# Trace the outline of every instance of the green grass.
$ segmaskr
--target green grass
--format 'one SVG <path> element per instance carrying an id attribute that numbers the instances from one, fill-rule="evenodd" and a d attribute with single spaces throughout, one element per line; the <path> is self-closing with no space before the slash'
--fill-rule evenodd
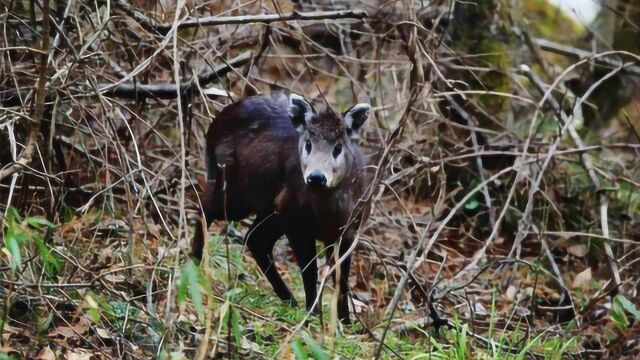
<path id="1" fill-rule="evenodd" d="M 295 264 L 287 262 L 289 273 L 285 280 L 301 304 L 297 309 L 284 304 L 276 297 L 268 283 L 248 256 L 241 256 L 243 250 L 241 245 L 234 244 L 229 246 L 232 256 L 232 275 L 243 274 L 243 280 L 237 281 L 228 298 L 234 308 L 243 309 L 260 314 L 265 318 L 256 317 L 240 310 L 235 311 L 236 320 L 233 333 L 238 344 L 249 342 L 262 354 L 268 358 L 280 358 L 285 355 L 298 359 L 370 359 L 379 345 L 378 339 L 386 324 L 382 323 L 370 329 L 375 338 L 362 331 L 362 325 L 356 324 L 342 329 L 341 333 L 332 337 L 325 322 L 324 329 L 317 317 L 311 317 L 308 325 L 292 335 L 281 327 L 292 328 L 304 320 L 306 314 L 302 302 L 303 296 L 301 280 Z M 406 331 L 389 331 L 384 343 L 397 354 L 408 359 L 525 359 L 530 350 L 549 359 L 559 358 L 564 351 L 575 346 L 575 339 L 560 339 L 545 333 L 522 340 L 526 333 L 517 327 L 515 331 L 505 332 L 495 329 L 494 324 L 499 316 L 493 311 L 490 315 L 490 327 L 488 336 L 494 345 L 485 347 L 473 339 L 466 324 L 458 323 L 454 314 L 455 329 L 442 330 L 440 334 L 434 334 L 431 328 L 426 329 L 416 325 L 408 325 Z M 227 277 L 226 260 L 226 251 L 220 251 L 215 242 L 221 239 L 214 239 L 210 248 L 214 266 L 211 275 L 219 279 Z M 323 295 L 323 309 L 326 322 L 329 314 L 332 289 L 327 289 Z M 381 359 L 391 359 L 397 356 L 392 352 L 383 347 Z M 506 350 L 511 347 L 521 349 L 520 353 L 512 353 Z M 222 333 L 226 334 L 226 325 L 222 325 Z M 493 310 L 497 301 L 494 297 Z M 215 304 L 214 308 L 219 308 L 220 304 Z"/>
<path id="2" fill-rule="evenodd" d="M 267 358 L 326 359 L 370 359 L 379 347 L 379 340 L 386 324 L 382 321 L 384 309 L 378 309 L 369 320 L 369 330 L 358 323 L 345 327 L 339 326 L 336 333 L 328 325 L 333 290 L 331 280 L 323 293 L 324 324 L 316 317 L 311 317 L 307 326 L 299 326 L 306 317 L 301 277 L 296 265 L 288 258 L 279 261 L 288 270 L 282 276 L 300 303 L 298 307 L 291 307 L 280 301 L 243 246 L 237 243 L 226 244 L 221 236 L 213 236 L 208 243 L 209 265 L 197 267 L 189 261 L 183 262 L 175 272 L 170 271 L 174 257 L 167 257 L 160 265 L 155 276 L 163 281 L 171 279 L 173 274 L 178 274 L 176 292 L 180 316 L 175 322 L 174 335 L 186 340 L 194 334 L 204 334 L 208 311 L 212 313 L 210 345 L 215 339 L 222 341 L 231 340 L 237 358 L 256 353 Z M 399 355 L 406 359 L 525 359 L 530 351 L 549 359 L 561 358 L 563 352 L 577 348 L 579 340 L 549 332 L 528 334 L 521 323 L 515 323 L 515 329 L 506 332 L 495 324 L 505 316 L 496 312 L 500 292 L 494 291 L 492 302 L 486 306 L 490 309 L 488 331 L 471 329 L 490 341 L 489 346 L 480 342 L 468 331 L 471 325 L 461 320 L 454 307 L 447 316 L 455 326 L 435 333 L 432 327 L 423 327 L 406 320 L 402 330 L 397 330 L 401 317 L 413 314 L 398 314 L 387 334 L 380 359 L 392 359 Z M 82 314 L 96 327 L 121 335 L 152 353 L 156 354 L 161 346 L 160 358 L 167 359 L 191 358 L 196 351 L 195 346 L 182 348 L 179 341 L 168 339 L 163 319 L 156 319 L 149 316 L 144 294 L 138 294 L 135 300 L 128 295 L 130 300 L 96 289 L 72 289 L 67 292 L 68 297 L 79 304 L 76 314 Z M 52 265 L 55 261 L 64 266 L 63 259 L 51 259 L 53 253 L 46 247 L 38 246 L 38 240 L 51 225 L 39 219 L 31 218 L 22 219 L 15 214 L 9 219 L 4 236 L 7 250 L 18 268 L 22 258 L 26 258 L 29 253 L 38 255 L 36 263 L 45 275 L 48 271 L 63 271 Z M 46 344 L 49 340 L 48 335 L 53 327 L 51 313 L 40 309 L 31 315 L 38 342 Z M 623 328 L 631 314 L 636 317 L 638 310 L 629 303 L 620 298 L 616 307 L 617 324 Z M 127 274 L 126 288 L 133 293 L 134 284 L 143 284 L 150 279 L 145 270 L 136 270 Z M 519 349 L 515 352 L 508 352 L 510 348 Z M 139 333 L 144 327 L 144 337 Z M 6 242 L 15 241 L 15 246 Z"/>

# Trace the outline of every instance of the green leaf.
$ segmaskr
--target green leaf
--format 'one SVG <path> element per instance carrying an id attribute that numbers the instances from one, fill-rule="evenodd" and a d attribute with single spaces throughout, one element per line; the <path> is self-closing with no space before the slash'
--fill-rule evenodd
<path id="1" fill-rule="evenodd" d="M 17 360 L 18 358 L 13 355 L 10 355 L 6 353 L 0 353 L 0 360 Z"/>
<path id="2" fill-rule="evenodd" d="M 613 300 L 612 308 L 610 314 L 611 319 L 617 327 L 624 330 L 628 328 L 629 324 L 622 305 L 617 296 Z"/>
<path id="3" fill-rule="evenodd" d="M 231 316 L 231 320 L 232 332 L 234 334 L 234 338 L 237 346 L 240 347 L 242 343 L 242 332 L 240 326 L 240 313 L 232 306 L 230 309 L 229 316 Z"/>
<path id="4" fill-rule="evenodd" d="M 190 260 L 188 260 L 183 267 L 183 274 L 178 288 L 177 297 L 177 301 L 180 303 L 184 301 L 189 294 L 200 319 L 204 319 L 204 315 L 205 309 L 203 303 L 203 289 L 205 289 L 204 278 L 200 272 L 199 268 Z"/>
<path id="5" fill-rule="evenodd" d="M 314 359 L 319 360 L 329 360 L 329 357 L 321 346 L 322 345 L 318 344 L 313 338 L 311 338 L 308 334 L 304 333 L 302 335 L 303 339 L 305 342 L 309 347 Z"/>
<path id="6" fill-rule="evenodd" d="M 636 320 L 640 320 L 640 312 L 634 304 L 625 297 L 622 295 L 617 295 L 614 299 L 614 303 L 617 303 L 618 306 L 626 311 L 632 315 Z"/>
<path id="7" fill-rule="evenodd" d="M 302 345 L 299 340 L 293 340 L 291 344 L 291 347 L 294 353 L 297 360 L 306 360 L 309 358 L 308 357 Z"/>
<path id="8" fill-rule="evenodd" d="M 7 218 L 9 223 L 11 223 L 15 222 L 16 218 L 19 222 L 20 218 L 20 217 L 17 210 L 13 207 L 9 207 L 6 212 L 7 214 Z"/>
<path id="9" fill-rule="evenodd" d="M 479 206 L 479 202 L 474 198 L 472 198 L 464 205 L 465 209 L 469 210 L 473 210 L 477 208 Z"/>
<path id="10" fill-rule="evenodd" d="M 124 301 L 110 301 L 108 304 L 114 315 L 114 316 L 123 318 L 127 315 L 127 311 L 131 311 L 131 309 L 128 310 L 128 303 Z"/>
<path id="11" fill-rule="evenodd" d="M 457 355 L 458 359 L 462 360 L 466 359 L 467 336 L 468 325 L 464 324 L 462 327 L 461 331 L 457 334 Z"/>
<path id="12" fill-rule="evenodd" d="M 229 299 L 230 299 L 235 295 L 242 293 L 242 289 L 238 287 L 228 290 L 225 294 L 225 297 Z"/>
<path id="13" fill-rule="evenodd" d="M 96 300 L 99 295 L 89 292 L 84 296 L 85 304 L 86 309 L 87 307 L 87 312 L 94 323 L 99 323 L 100 319 L 100 313 L 99 309 L 100 305 L 98 301 Z"/>
<path id="14" fill-rule="evenodd" d="M 29 225 L 38 228 L 45 227 L 52 228 L 56 225 L 52 223 L 45 218 L 39 217 L 30 217 L 26 219 L 26 220 Z"/>
<path id="15" fill-rule="evenodd" d="M 38 249 L 40 258 L 43 264 L 45 272 L 48 276 L 53 276 L 60 270 L 61 266 L 58 260 L 49 249 L 44 242 L 40 237 L 34 237 L 34 240 Z"/>
<path id="16" fill-rule="evenodd" d="M 16 234 L 13 228 L 9 227 L 5 235 L 5 243 L 6 247 L 10 254 L 12 258 L 10 263 L 12 272 L 16 273 L 15 272 L 21 265 L 20 242 L 20 235 L 24 236 L 24 234 Z"/>

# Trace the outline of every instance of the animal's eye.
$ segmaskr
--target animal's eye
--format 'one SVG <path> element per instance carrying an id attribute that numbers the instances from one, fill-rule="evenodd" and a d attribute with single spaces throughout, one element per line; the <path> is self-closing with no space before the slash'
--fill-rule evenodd
<path id="1" fill-rule="evenodd" d="M 305 152 L 306 150 L 307 154 L 311 154 L 310 153 L 312 149 L 312 145 L 310 141 L 308 139 L 305 144 Z"/>
<path id="2" fill-rule="evenodd" d="M 333 150 L 333 154 L 334 159 L 338 159 L 337 158 L 342 152 L 342 145 L 338 143 L 339 144 L 336 144 Z"/>

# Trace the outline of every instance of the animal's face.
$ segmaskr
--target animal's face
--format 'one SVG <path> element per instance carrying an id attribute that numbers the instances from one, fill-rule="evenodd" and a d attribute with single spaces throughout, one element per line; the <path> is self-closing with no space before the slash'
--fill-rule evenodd
<path id="1" fill-rule="evenodd" d="M 352 140 L 358 137 L 358 131 L 369 116 L 370 105 L 363 103 L 352 106 L 340 116 L 329 109 L 318 114 L 309 102 L 300 96 L 292 94 L 289 99 L 289 117 L 300 134 L 298 147 L 302 172 L 306 184 L 315 188 L 334 188 L 340 184 L 349 170 L 354 164 L 354 155 L 355 145 Z"/>

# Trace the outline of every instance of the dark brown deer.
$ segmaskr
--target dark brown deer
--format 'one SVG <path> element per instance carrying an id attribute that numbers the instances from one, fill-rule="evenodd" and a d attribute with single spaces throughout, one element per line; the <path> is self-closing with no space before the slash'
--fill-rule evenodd
<path id="1" fill-rule="evenodd" d="M 295 299 L 274 266 L 272 253 L 275 242 L 284 234 L 288 239 L 302 273 L 307 310 L 318 312 L 313 306 L 316 299 L 318 273 L 315 241 L 320 239 L 325 245 L 327 259 L 332 263 L 333 249 L 339 244 L 340 258 L 350 248 L 358 222 L 354 222 L 345 229 L 353 209 L 367 186 L 363 157 L 353 140 L 358 137 L 358 131 L 369 116 L 370 105 L 357 103 L 340 116 L 327 107 L 326 111 L 318 112 L 302 96 L 277 94 L 271 96 L 247 98 L 224 108 L 208 129 L 206 140 L 206 158 L 208 180 L 202 202 L 205 218 L 196 227 L 192 247 L 192 257 L 202 259 L 205 231 L 213 220 L 240 220 L 254 214 L 256 218 L 245 236 L 245 242 L 260 268 L 279 297 L 295 306 Z M 349 323 L 348 296 L 348 281 L 351 259 L 350 254 L 341 262 L 337 316 L 344 323 Z"/>

